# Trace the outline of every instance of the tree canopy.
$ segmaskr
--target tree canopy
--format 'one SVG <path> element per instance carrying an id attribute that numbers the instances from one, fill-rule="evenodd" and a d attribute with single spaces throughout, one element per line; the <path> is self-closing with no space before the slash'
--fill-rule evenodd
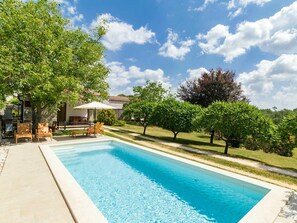
<path id="1" fill-rule="evenodd" d="M 229 70 L 225 71 L 221 69 L 211 70 L 208 74 L 207 72 L 203 73 L 201 77 L 193 80 L 189 80 L 185 83 L 180 85 L 177 92 L 179 98 L 192 104 L 197 104 L 203 106 L 201 107 L 206 107 L 216 101 L 224 101 L 228 102 L 243 101 L 247 101 L 247 98 L 243 94 L 240 84 L 235 82 L 235 73 Z"/>
<path id="2" fill-rule="evenodd" d="M 274 107 L 274 111 L 273 111 L 270 109 L 261 109 L 261 110 L 266 116 L 271 118 L 275 124 L 279 124 L 285 116 L 286 116 L 293 112 L 293 111 L 288 109 L 284 109 L 277 111 L 276 109 L 278 108 Z"/>
<path id="3" fill-rule="evenodd" d="M 174 135 L 173 140 L 174 142 L 176 139 L 176 137 L 179 132 L 192 132 L 194 128 L 192 122 L 194 117 L 201 111 L 201 107 L 197 105 L 192 105 L 186 102 L 181 102 L 175 99 L 172 98 L 165 100 L 157 105 L 152 119 L 155 124 L 165 129 L 172 131 Z"/>
<path id="4" fill-rule="evenodd" d="M 271 149 L 272 151 L 284 156 L 293 156 L 292 151 L 297 145 L 297 112 L 295 111 L 294 111 L 284 117 L 278 125 L 277 128 L 276 136 L 273 142 L 272 148 Z"/>
<path id="5" fill-rule="evenodd" d="M 269 137 L 272 123 L 270 119 L 266 118 L 261 111 L 254 106 L 250 105 L 245 102 L 235 102 L 231 103 L 223 102 L 215 102 L 205 109 L 202 115 L 197 116 L 193 123 L 197 129 L 213 129 L 219 131 L 222 135 L 222 139 L 226 142 L 225 147 L 224 153 L 227 154 L 229 146 L 232 140 L 238 140 L 243 141 L 246 137 L 250 135 L 254 137 Z"/>
<path id="6" fill-rule="evenodd" d="M 180 85 L 177 91 L 178 97 L 185 101 L 189 102 L 192 104 L 197 104 L 203 107 L 207 107 L 216 101 L 224 101 L 228 102 L 243 101 L 248 101 L 246 97 L 243 94 L 241 87 L 241 85 L 235 82 L 235 73 L 229 70 L 225 71 L 219 68 L 220 69 L 214 70 L 212 69 L 209 73 L 207 72 L 203 73 L 201 77 L 193 80 L 189 80 L 185 83 Z M 213 143 L 214 135 L 214 129 L 209 129 L 210 134 L 211 132 L 210 143 Z"/>
<path id="7" fill-rule="evenodd" d="M 94 33 L 90 34 L 85 33 L 78 29 L 68 29 L 66 28 L 69 23 L 61 14 L 58 9 L 58 5 L 53 1 L 41 0 L 24 2 L 17 0 L 6 0 L 0 2 L 0 89 L 2 93 L 0 101 L 4 101 L 6 96 L 15 94 L 20 95 L 25 99 L 30 101 L 32 106 L 33 122 L 39 121 L 41 117 L 41 113 L 46 110 L 56 110 L 62 103 L 67 102 L 73 103 L 82 98 L 86 100 L 92 97 L 94 92 L 99 93 L 103 98 L 107 96 L 107 92 L 108 84 L 104 81 L 109 71 L 102 62 L 104 47 L 99 41 L 105 31 L 101 26 Z"/>
<path id="8" fill-rule="evenodd" d="M 124 117 L 129 119 L 134 118 L 135 121 L 139 123 L 144 127 L 143 134 L 144 135 L 145 135 L 147 127 L 152 124 L 152 116 L 154 112 L 155 106 L 156 108 L 156 104 L 155 102 L 151 102 L 144 100 L 142 101 L 138 101 L 127 104 L 124 108 L 124 114 L 123 112 Z"/>
<path id="9" fill-rule="evenodd" d="M 168 93 L 168 92 L 163 86 L 161 82 L 156 82 L 146 81 L 146 84 L 143 86 L 137 86 L 133 87 L 134 97 L 135 100 L 145 100 L 149 102 L 159 102 L 165 99 Z"/>

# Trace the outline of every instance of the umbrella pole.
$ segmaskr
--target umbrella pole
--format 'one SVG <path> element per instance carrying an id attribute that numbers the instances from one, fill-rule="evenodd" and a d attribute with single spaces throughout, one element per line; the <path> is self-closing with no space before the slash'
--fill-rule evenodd
<path id="1" fill-rule="evenodd" d="M 97 116 L 96 113 L 96 109 L 95 107 L 95 111 L 94 124 L 96 121 Z"/>
<path id="2" fill-rule="evenodd" d="M 96 135 L 96 131 L 95 133 L 96 129 L 95 127 L 96 127 L 97 114 L 97 110 L 95 107 L 95 111 L 94 124 L 94 136 Z"/>

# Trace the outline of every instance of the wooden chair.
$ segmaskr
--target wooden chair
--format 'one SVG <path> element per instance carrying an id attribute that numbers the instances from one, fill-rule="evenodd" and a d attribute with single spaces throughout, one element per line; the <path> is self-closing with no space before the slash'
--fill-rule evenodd
<path id="1" fill-rule="evenodd" d="M 18 143 L 18 139 L 21 138 L 29 138 L 32 143 L 32 128 L 30 123 L 18 123 L 17 125 L 17 129 L 14 133 L 15 141 L 16 145 Z"/>
<path id="2" fill-rule="evenodd" d="M 94 134 L 95 137 L 96 134 L 100 134 L 104 133 L 103 127 L 104 123 L 99 122 L 95 122 L 97 123 L 93 126 L 87 128 L 86 131 L 86 135 L 89 135 Z"/>
<path id="3" fill-rule="evenodd" d="M 39 143 L 39 138 L 44 137 L 50 137 L 52 142 L 52 129 L 49 128 L 48 123 L 38 123 L 38 124 L 35 135 Z"/>

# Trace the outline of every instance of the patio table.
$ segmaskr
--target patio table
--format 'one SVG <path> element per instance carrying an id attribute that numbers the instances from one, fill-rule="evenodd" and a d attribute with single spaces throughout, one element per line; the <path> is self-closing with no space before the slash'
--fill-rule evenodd
<path id="1" fill-rule="evenodd" d="M 72 133 L 70 133 L 72 137 L 76 137 L 76 135 L 81 134 L 83 135 L 86 134 L 86 130 L 82 129 L 80 130 L 74 130 L 70 132 Z"/>

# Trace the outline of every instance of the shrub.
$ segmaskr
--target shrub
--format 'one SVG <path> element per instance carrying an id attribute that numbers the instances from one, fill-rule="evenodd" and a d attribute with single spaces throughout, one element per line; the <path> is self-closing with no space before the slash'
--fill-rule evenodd
<path id="1" fill-rule="evenodd" d="M 126 124 L 126 122 L 122 120 L 116 120 L 115 124 L 113 125 L 118 126 L 125 126 Z"/>
<path id="2" fill-rule="evenodd" d="M 240 148 L 241 142 L 242 144 L 241 140 L 233 139 L 232 139 L 230 143 L 231 145 L 231 147 L 236 148 Z"/>
<path id="3" fill-rule="evenodd" d="M 55 136 L 58 136 L 71 135 L 71 132 L 73 131 L 69 130 L 58 130 L 60 131 L 53 132 L 54 137 Z"/>
<path id="4" fill-rule="evenodd" d="M 98 122 L 102 122 L 106 125 L 114 125 L 116 123 L 117 119 L 115 111 L 110 109 L 111 110 L 100 110 L 97 115 L 97 120 Z"/>
<path id="5" fill-rule="evenodd" d="M 295 146 L 295 143 L 294 143 L 289 140 L 275 140 L 272 144 L 271 148 L 272 152 L 277 153 L 279 155 L 283 156 L 287 156 L 289 157 L 293 155 L 292 151 Z"/>
<path id="6" fill-rule="evenodd" d="M 262 141 L 261 141 L 258 139 L 253 138 L 252 136 L 248 136 L 245 140 L 244 142 L 244 146 L 247 150 L 251 150 L 255 151 L 256 150 L 260 150 L 260 149 L 267 153 L 269 152 L 273 152 L 271 148 L 271 147 L 270 143 Z"/>

